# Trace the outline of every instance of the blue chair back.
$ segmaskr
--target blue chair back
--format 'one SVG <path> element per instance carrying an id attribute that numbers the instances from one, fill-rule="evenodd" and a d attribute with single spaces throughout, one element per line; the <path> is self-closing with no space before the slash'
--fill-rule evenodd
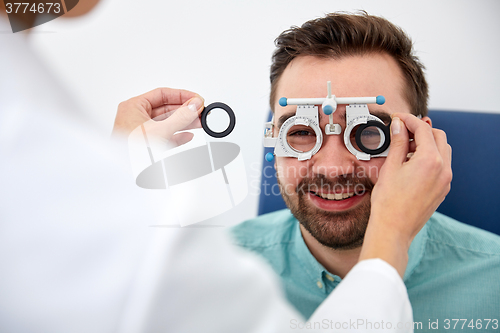
<path id="1" fill-rule="evenodd" d="M 500 235 L 500 113 L 488 113 L 444 111 L 429 111 L 429 116 L 432 120 L 433 127 L 443 129 L 447 134 L 448 142 L 452 146 L 453 152 L 452 166 L 453 172 L 453 179 L 450 192 L 437 211 L 460 221 Z M 259 200 L 259 215 L 275 211 L 286 207 L 280 194 L 275 175 L 274 162 L 269 162 L 264 159 L 261 182 L 261 192 Z M 273 148 L 265 148 L 264 154 L 272 152 Z"/>

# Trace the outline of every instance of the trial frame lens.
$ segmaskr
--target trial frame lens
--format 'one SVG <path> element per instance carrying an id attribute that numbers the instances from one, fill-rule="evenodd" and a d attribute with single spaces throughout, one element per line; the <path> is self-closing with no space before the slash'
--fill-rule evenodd
<path id="1" fill-rule="evenodd" d="M 317 140 L 316 132 L 311 126 L 307 125 L 300 124 L 298 125 L 294 125 L 288 129 L 286 135 L 286 139 L 289 146 L 293 149 L 298 152 L 307 152 L 311 150 L 315 147 Z"/>
<path id="2" fill-rule="evenodd" d="M 361 124 L 357 129 L 355 135 L 355 140 L 358 147 L 361 151 L 371 155 L 375 155 L 379 154 L 383 152 L 389 147 L 390 143 L 390 134 L 389 130 L 390 124 L 386 126 L 385 124 L 378 121 L 371 120 L 365 124 Z"/>

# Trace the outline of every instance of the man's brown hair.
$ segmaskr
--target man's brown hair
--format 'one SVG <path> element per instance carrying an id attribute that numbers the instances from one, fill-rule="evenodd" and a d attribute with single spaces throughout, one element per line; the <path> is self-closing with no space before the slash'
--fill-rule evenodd
<path id="1" fill-rule="evenodd" d="M 308 21 L 300 27 L 294 27 L 281 33 L 275 41 L 277 49 L 273 53 L 270 78 L 271 84 L 270 104 L 273 110 L 279 80 L 286 67 L 296 57 L 306 55 L 337 59 L 348 56 L 361 55 L 372 53 L 385 53 L 393 57 L 401 69 L 406 86 L 404 92 L 411 111 L 415 115 L 427 116 L 428 87 L 424 73 L 424 67 L 413 53 L 413 46 L 411 40 L 402 29 L 383 18 L 369 15 L 365 11 L 357 14 L 341 13 L 333 13 L 321 18 Z"/>

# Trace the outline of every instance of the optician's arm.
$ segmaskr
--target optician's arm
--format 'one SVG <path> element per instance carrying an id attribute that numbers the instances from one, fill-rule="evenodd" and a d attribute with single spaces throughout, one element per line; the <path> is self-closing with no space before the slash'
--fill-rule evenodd
<path id="1" fill-rule="evenodd" d="M 173 326 L 175 332 L 188 332 L 198 330 L 220 332 L 219 325 L 209 326 L 204 323 L 223 323 L 227 332 L 298 331 L 306 326 L 321 329 L 344 329 L 349 322 L 348 331 L 364 332 L 367 322 L 390 322 L 395 329 L 398 324 L 412 322 L 412 313 L 405 286 L 394 267 L 379 259 L 360 262 L 312 316 L 308 325 L 304 324 L 300 315 L 285 302 L 279 286 L 269 268 L 253 255 L 245 253 L 229 244 L 225 236 L 215 233 L 209 236 L 194 230 L 179 232 L 174 256 L 162 261 L 165 270 L 161 279 L 154 284 L 160 289 L 155 291 L 154 304 L 142 315 L 138 309 L 129 310 L 130 318 L 135 318 L 136 325 L 126 325 L 126 327 L 140 327 L 144 331 L 154 331 L 155 327 Z M 127 134 L 143 122 L 164 140 L 172 140 L 174 133 L 185 128 L 199 127 L 198 114 L 202 111 L 202 106 L 192 107 L 194 101 L 203 99 L 194 93 L 166 88 L 160 88 L 120 104 L 115 123 L 114 132 Z M 378 247 L 365 252 L 373 258 L 378 258 Z M 153 122 L 149 119 L 156 117 L 164 113 L 163 120 Z M 412 330 L 406 326 L 393 332 L 408 332 Z M 132 308 L 142 302 L 132 302 Z M 192 271 L 201 272 L 193 277 Z M 170 302 L 175 298 L 175 306 Z M 207 249 L 200 252 L 200 247 Z M 159 278 L 153 274 L 151 278 Z"/>
<path id="2" fill-rule="evenodd" d="M 120 332 L 216 332 L 362 332 L 369 331 L 373 323 L 378 327 L 390 327 L 391 332 L 411 332 L 412 312 L 404 284 L 394 268 L 381 260 L 369 260 L 358 263 L 335 290 L 315 312 L 308 323 L 304 323 L 300 315 L 286 302 L 275 274 L 261 259 L 232 245 L 223 230 L 191 229 L 160 230 L 157 240 L 156 253 L 164 254 L 141 268 L 141 278 L 135 281 L 134 291 L 129 299 Z"/>
<path id="3" fill-rule="evenodd" d="M 413 239 L 444 199 L 449 191 L 452 178 L 451 161 L 451 147 L 447 142 L 446 135 L 443 131 L 431 128 L 429 124 L 410 114 L 394 114 L 391 126 L 391 145 L 389 154 L 380 172 L 378 181 L 373 190 L 371 200 L 371 212 L 360 259 L 382 258 L 396 268 L 401 276 L 404 274 L 408 259 L 408 249 Z M 408 141 L 410 132 L 414 138 L 413 142 Z M 408 153 L 412 153 L 411 157 L 407 159 Z"/>

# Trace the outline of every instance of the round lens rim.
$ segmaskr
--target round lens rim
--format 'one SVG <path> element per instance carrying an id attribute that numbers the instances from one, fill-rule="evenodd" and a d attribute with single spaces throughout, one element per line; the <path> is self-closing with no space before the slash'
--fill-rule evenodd
<path id="1" fill-rule="evenodd" d="M 355 139 L 357 145 L 360 150 L 365 153 L 372 155 L 377 155 L 384 152 L 389 147 L 390 143 L 390 138 L 389 125 L 387 126 L 383 123 L 375 120 L 371 120 L 366 123 L 359 125 L 358 129 L 356 130 Z M 375 149 L 370 149 L 366 147 L 362 143 L 361 138 L 361 134 L 365 128 L 374 126 L 380 129 L 384 134 L 384 142 L 379 148 Z"/>
<path id="2" fill-rule="evenodd" d="M 287 119 L 281 126 L 278 136 L 278 143 L 274 151 L 282 151 L 284 155 L 275 155 L 278 156 L 284 156 L 297 158 L 300 160 L 304 160 L 309 159 L 318 152 L 322 145 L 323 139 L 322 133 L 318 123 L 314 118 L 308 116 L 298 115 L 300 116 L 295 115 Z M 310 150 L 306 152 L 300 152 L 290 146 L 287 140 L 287 135 L 290 128 L 297 124 L 300 124 L 308 126 L 312 128 L 316 134 L 316 143 L 314 147 Z"/>
<path id="3" fill-rule="evenodd" d="M 318 141 L 317 138 L 317 132 L 309 123 L 308 125 L 304 124 L 296 124 L 289 127 L 286 132 L 285 138 L 288 145 L 288 146 L 296 152 L 300 154 L 305 153 L 307 153 L 313 150 L 316 146 Z M 296 148 L 292 145 L 288 139 L 289 138 L 288 133 L 296 126 L 304 126 L 309 128 L 314 131 L 314 145 L 313 143 L 311 149 L 305 150 L 303 151 Z"/>
<path id="4" fill-rule="evenodd" d="M 202 111 L 201 116 L 201 123 L 202 127 L 207 134 L 213 137 L 218 138 L 222 138 L 230 134 L 233 130 L 235 126 L 236 118 L 235 120 L 235 115 L 232 109 L 227 105 L 220 102 L 216 102 L 209 105 Z M 207 123 L 207 117 L 210 111 L 217 108 L 222 109 L 228 114 L 229 118 L 229 124 L 227 128 L 222 132 L 218 132 L 212 131 L 209 127 Z"/>

